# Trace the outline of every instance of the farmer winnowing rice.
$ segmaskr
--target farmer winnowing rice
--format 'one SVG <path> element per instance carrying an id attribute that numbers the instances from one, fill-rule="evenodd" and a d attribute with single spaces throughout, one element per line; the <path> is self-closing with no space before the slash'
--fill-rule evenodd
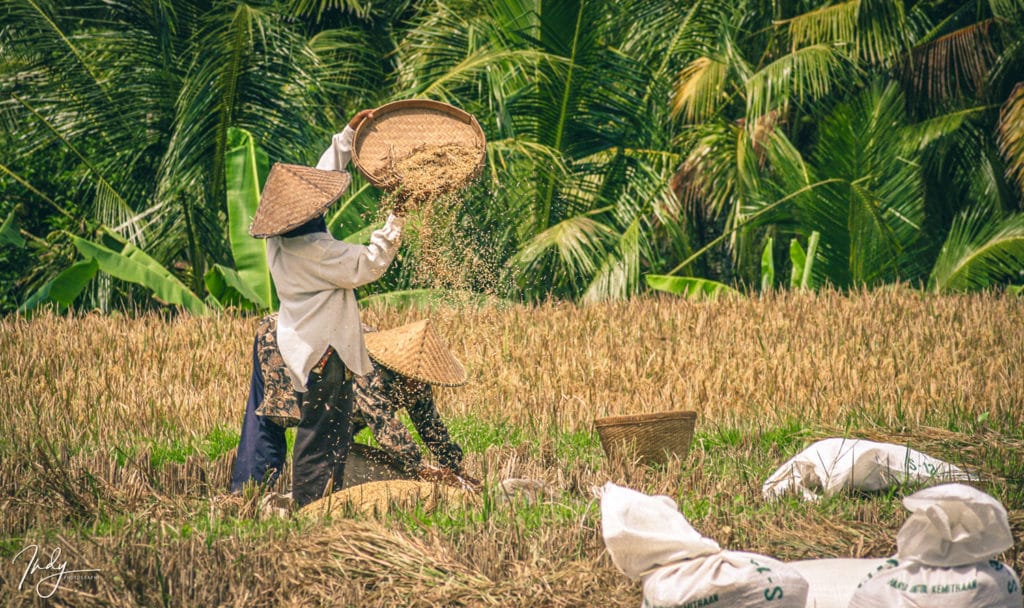
<path id="1" fill-rule="evenodd" d="M 404 219 L 391 214 L 383 227 L 371 234 L 369 246 L 357 245 L 335 240 L 327 230 L 323 214 L 347 189 L 352 177 L 344 170 L 350 160 L 354 128 L 373 112 L 365 109 L 356 114 L 342 132 L 333 136 L 331 145 L 322 155 L 316 168 L 275 164 L 268 177 L 249 233 L 256 238 L 267 238 L 267 259 L 280 304 L 278 343 L 288 376 L 295 390 L 301 393 L 300 414 L 293 451 L 293 498 L 300 507 L 322 497 L 329 487 L 340 487 L 351 439 L 352 380 L 373 370 L 366 352 L 354 289 L 379 279 L 396 255 Z"/>
<path id="2" fill-rule="evenodd" d="M 424 320 L 390 330 L 366 334 L 366 344 L 374 366 L 373 371 L 356 379 L 353 415 L 353 435 L 368 426 L 379 444 L 401 465 L 408 476 L 433 481 L 451 481 L 453 475 L 470 487 L 478 488 L 480 483 L 466 475 L 462 468 L 463 452 L 452 440 L 436 409 L 431 385 L 456 386 L 466 383 L 466 375 L 461 365 L 436 335 L 428 321 Z M 231 484 L 231 491 L 238 491 L 249 481 L 272 482 L 280 472 L 285 459 L 285 427 L 294 425 L 298 419 L 299 400 L 288 379 L 276 343 L 277 314 L 271 314 L 260 320 L 254 345 L 252 383 Z M 436 458 L 441 469 L 423 464 L 421 453 L 413 438 L 397 416 L 400 408 L 405 408 L 424 442 Z M 364 327 L 364 331 L 373 332 L 372 328 Z"/>

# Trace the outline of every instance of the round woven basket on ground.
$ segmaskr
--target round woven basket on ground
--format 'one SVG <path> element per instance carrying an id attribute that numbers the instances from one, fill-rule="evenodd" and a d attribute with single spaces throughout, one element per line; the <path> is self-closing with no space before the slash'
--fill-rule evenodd
<path id="1" fill-rule="evenodd" d="M 696 415 L 694 411 L 671 411 L 645 414 L 607 417 L 594 420 L 603 449 L 609 458 L 638 459 L 647 464 L 666 463 L 670 455 L 675 455 L 682 459 L 686 457 L 693 438 Z"/>
<path id="2" fill-rule="evenodd" d="M 451 105 L 431 100 L 411 99 L 393 102 L 380 106 L 373 111 L 373 117 L 362 121 L 356 129 L 353 141 L 352 159 L 355 166 L 375 187 L 386 188 L 392 186 L 389 174 L 391 165 L 395 160 L 405 158 L 426 145 L 434 146 L 457 145 L 479 150 L 479 164 L 475 171 L 477 175 L 482 168 L 485 158 L 485 136 L 479 124 L 473 115 Z"/>

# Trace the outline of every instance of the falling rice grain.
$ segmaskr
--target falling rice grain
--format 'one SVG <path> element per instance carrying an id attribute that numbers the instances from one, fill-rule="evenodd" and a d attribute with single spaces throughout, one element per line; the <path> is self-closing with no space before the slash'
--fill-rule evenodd
<path id="1" fill-rule="evenodd" d="M 429 203 L 440 197 L 459 192 L 475 178 L 480 169 L 482 154 L 480 148 L 456 143 L 428 144 L 418 147 L 401 159 L 390 159 L 384 180 L 387 188 L 395 191 L 404 198 L 409 211 L 414 211 L 418 206 Z"/>
<path id="2" fill-rule="evenodd" d="M 400 204 L 404 211 L 418 216 L 410 249 L 414 250 L 415 267 L 413 279 L 417 285 L 434 289 L 461 290 L 469 289 L 491 293 L 497 292 L 501 273 L 498 256 L 493 247 L 488 246 L 486 236 L 473 233 L 471 228 L 458 225 L 463 203 L 462 193 L 478 175 L 481 167 L 482 151 L 479 147 L 457 143 L 423 144 L 401 159 L 390 159 L 384 180 L 388 192 L 382 208 L 393 209 Z"/>

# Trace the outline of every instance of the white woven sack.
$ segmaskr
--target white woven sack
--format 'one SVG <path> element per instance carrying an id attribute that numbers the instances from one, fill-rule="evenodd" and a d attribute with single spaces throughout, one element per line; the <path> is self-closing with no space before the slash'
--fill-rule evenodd
<path id="1" fill-rule="evenodd" d="M 830 438 L 816 442 L 779 467 L 763 484 L 762 493 L 767 500 L 794 492 L 810 502 L 816 500 L 822 495 L 827 496 L 844 489 L 857 489 L 867 491 L 879 491 L 896 484 L 912 482 L 929 483 L 970 480 L 971 476 L 954 465 L 900 445 L 874 442 L 860 439 Z"/>
<path id="2" fill-rule="evenodd" d="M 960 484 L 946 484 L 920 491 L 903 499 L 903 505 L 912 512 L 897 535 L 898 552 L 858 587 L 850 601 L 849 608 L 1021 608 L 1022 598 L 1019 580 L 1013 570 L 993 558 L 1014 545 L 1005 508 L 994 498 L 974 488 Z"/>
<path id="3" fill-rule="evenodd" d="M 878 558 L 831 558 L 827 559 L 804 560 L 786 563 L 802 575 L 809 584 L 806 608 L 846 608 L 859 583 L 878 568 L 886 560 Z"/>
<path id="4" fill-rule="evenodd" d="M 666 496 L 649 496 L 608 482 L 601 490 L 602 533 L 613 563 L 630 578 L 643 580 L 643 607 L 648 608 L 696 608 L 706 606 L 727 606 L 737 608 L 805 608 L 808 583 L 791 567 L 770 557 L 748 553 L 722 550 L 716 542 L 700 535 L 678 510 L 673 500 Z"/>
<path id="5" fill-rule="evenodd" d="M 1019 608 L 1023 605 L 1019 580 L 1013 570 L 1004 564 L 995 560 L 955 567 L 935 567 L 913 562 L 903 562 L 893 559 L 886 562 L 856 590 L 848 605 L 849 608 Z"/>

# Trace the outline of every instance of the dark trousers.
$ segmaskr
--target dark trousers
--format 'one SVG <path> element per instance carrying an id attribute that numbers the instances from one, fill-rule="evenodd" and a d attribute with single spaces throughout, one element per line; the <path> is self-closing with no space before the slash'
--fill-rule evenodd
<path id="1" fill-rule="evenodd" d="M 264 396 L 264 382 L 254 343 L 253 352 L 253 364 L 249 395 L 231 480 L 230 491 L 239 492 L 244 484 L 251 481 L 258 483 L 273 483 L 279 475 L 285 462 L 286 452 L 285 429 L 261 416 L 256 416 L 256 409 L 262 403 Z"/>
<path id="2" fill-rule="evenodd" d="M 308 391 L 302 394 L 300 409 L 301 418 L 297 428 L 293 453 L 293 500 L 301 507 L 322 497 L 330 482 L 335 490 L 341 489 L 345 463 L 352 439 L 352 420 L 353 388 L 351 379 L 344 364 L 336 353 L 332 352 L 320 374 L 312 371 L 307 382 Z"/>

